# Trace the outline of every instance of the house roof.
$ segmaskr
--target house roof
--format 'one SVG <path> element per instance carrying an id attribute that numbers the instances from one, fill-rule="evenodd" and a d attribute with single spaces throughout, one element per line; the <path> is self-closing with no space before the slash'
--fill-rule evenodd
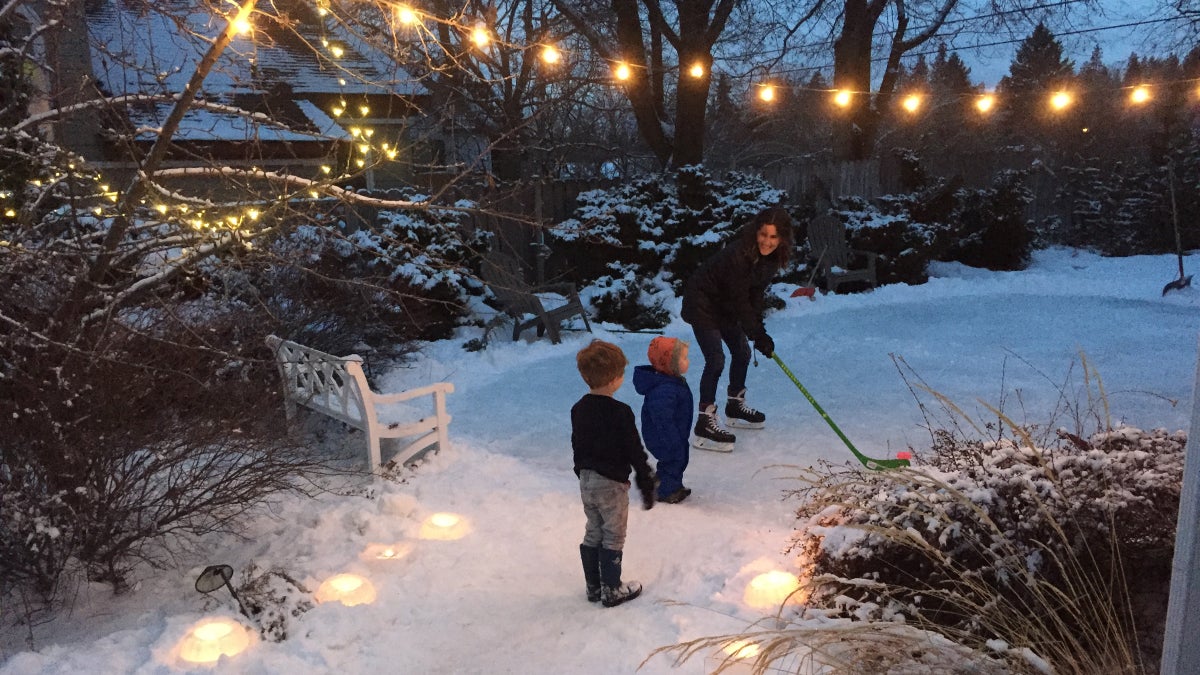
<path id="1" fill-rule="evenodd" d="M 203 83 L 200 97 L 232 106 L 249 94 L 263 95 L 283 83 L 295 98 L 295 109 L 306 119 L 285 119 L 294 130 L 256 124 L 229 112 L 191 109 L 185 118 L 177 137 L 192 140 L 324 140 L 347 137 L 346 132 L 304 97 L 323 94 L 352 95 L 358 94 L 421 95 L 427 90 L 388 56 L 355 39 L 336 23 L 319 19 L 304 3 L 293 0 L 261 0 L 256 11 L 285 19 L 281 21 L 259 16 L 254 34 L 235 38 Z M 176 94 L 183 90 L 212 39 L 226 26 L 226 19 L 203 0 L 157 0 L 153 3 L 122 0 L 101 0 L 88 4 L 87 22 L 92 44 L 92 68 L 102 88 L 110 94 Z M 154 105 L 128 110 L 135 126 L 159 127 L 170 106 Z M 333 60 L 320 51 L 323 44 L 340 47 L 341 56 Z"/>

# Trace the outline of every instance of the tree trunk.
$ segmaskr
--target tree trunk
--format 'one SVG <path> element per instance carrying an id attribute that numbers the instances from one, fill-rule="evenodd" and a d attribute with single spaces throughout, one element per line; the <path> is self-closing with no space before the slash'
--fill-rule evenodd
<path id="1" fill-rule="evenodd" d="M 632 73 L 624 85 L 626 94 L 634 114 L 640 134 L 662 167 L 667 167 L 673 153 L 672 142 L 663 127 L 658 111 L 662 109 L 662 103 L 657 100 L 652 86 L 645 46 L 642 40 L 642 26 L 637 0 L 613 0 L 612 4 L 616 17 L 618 52 L 628 57 Z"/>
<path id="2" fill-rule="evenodd" d="M 874 25 L 884 4 L 877 0 L 870 3 L 865 0 L 846 0 L 842 32 L 834 46 L 834 85 L 837 89 L 855 92 L 842 118 L 835 127 L 835 155 L 842 160 L 860 160 L 869 158 L 877 125 L 877 116 L 871 104 L 871 50 Z"/>

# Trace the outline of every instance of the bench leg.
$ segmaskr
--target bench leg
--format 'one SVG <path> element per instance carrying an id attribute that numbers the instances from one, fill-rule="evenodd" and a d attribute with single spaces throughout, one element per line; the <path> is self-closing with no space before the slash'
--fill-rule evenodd
<path id="1" fill-rule="evenodd" d="M 379 437 L 367 430 L 368 446 L 368 455 L 369 471 L 375 472 L 381 464 L 381 454 L 380 441 Z"/>

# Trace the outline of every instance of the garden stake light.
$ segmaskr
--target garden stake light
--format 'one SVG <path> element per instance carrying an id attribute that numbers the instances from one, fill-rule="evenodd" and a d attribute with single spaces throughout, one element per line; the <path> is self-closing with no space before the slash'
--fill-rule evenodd
<path id="1" fill-rule="evenodd" d="M 776 353 L 771 357 L 796 386 L 818 413 L 827 423 L 861 463 L 868 469 L 877 470 L 901 468 L 910 466 L 910 460 L 906 457 L 899 457 L 895 459 L 873 459 L 862 454 L 850 441 L 822 408 L 814 398 L 795 376 Z"/>
<path id="2" fill-rule="evenodd" d="M 201 572 L 194 585 L 197 591 L 206 595 L 225 585 L 237 603 L 240 612 L 248 618 L 252 618 L 243 605 L 230 583 L 233 573 L 233 568 L 226 564 L 211 565 Z"/>

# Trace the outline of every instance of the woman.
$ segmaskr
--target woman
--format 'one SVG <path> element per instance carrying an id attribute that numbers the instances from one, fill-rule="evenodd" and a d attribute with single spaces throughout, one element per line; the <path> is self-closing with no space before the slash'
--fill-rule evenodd
<path id="1" fill-rule="evenodd" d="M 704 360 L 704 367 L 700 382 L 699 411 L 693 444 L 696 448 L 726 452 L 732 451 L 736 437 L 721 426 L 715 407 L 717 384 L 726 363 L 722 342 L 728 347 L 731 360 L 725 414 L 730 426 L 762 429 L 766 415 L 745 405 L 745 381 L 751 354 L 748 338 L 757 350 L 769 358 L 774 354 L 774 343 L 766 331 L 763 321 L 765 291 L 774 276 L 788 261 L 793 245 L 791 217 L 781 206 L 762 210 L 719 252 L 703 264 L 687 282 L 682 305 L 682 318 L 691 325 Z"/>

